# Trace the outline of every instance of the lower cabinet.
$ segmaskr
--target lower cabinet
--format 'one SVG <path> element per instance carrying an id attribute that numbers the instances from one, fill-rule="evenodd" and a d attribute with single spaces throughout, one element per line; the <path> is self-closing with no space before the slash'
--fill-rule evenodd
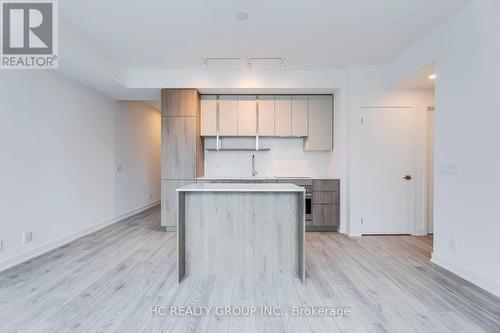
<path id="1" fill-rule="evenodd" d="M 320 179 L 322 180 L 314 179 L 312 185 L 312 224 L 309 230 L 312 231 L 336 231 L 338 228 L 340 223 L 339 202 L 340 202 L 339 198 L 340 180 L 336 179 Z"/>
<path id="2" fill-rule="evenodd" d="M 182 187 L 192 184 L 196 182 L 196 180 L 161 180 L 161 189 L 162 193 L 161 196 L 162 200 L 161 205 L 161 226 L 166 227 L 168 231 L 174 231 L 176 228 L 178 216 L 178 197 L 176 189 Z"/>
<path id="3" fill-rule="evenodd" d="M 338 228 L 338 222 L 339 208 L 337 204 L 312 204 L 312 212 L 313 216 L 312 225 L 314 227 L 327 227 Z"/>
<path id="4" fill-rule="evenodd" d="M 339 209 L 340 197 L 339 199 L 340 180 L 336 179 L 255 179 L 199 179 L 196 183 L 291 183 L 306 188 L 307 192 L 312 192 L 312 221 L 306 221 L 306 231 L 337 231 L 340 223 L 340 214 Z"/>

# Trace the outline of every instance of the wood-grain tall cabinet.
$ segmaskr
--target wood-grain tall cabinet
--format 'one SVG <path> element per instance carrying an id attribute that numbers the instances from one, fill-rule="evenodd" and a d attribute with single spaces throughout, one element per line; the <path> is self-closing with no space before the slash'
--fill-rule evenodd
<path id="1" fill-rule="evenodd" d="M 200 133 L 201 126 L 200 121 L 200 97 L 198 91 L 194 89 L 162 89 L 161 94 L 162 134 L 161 149 L 162 153 L 161 164 L 161 225 L 169 231 L 174 231 L 176 228 L 178 209 L 176 189 L 183 186 L 196 182 L 196 178 L 203 176 L 204 170 L 203 145 Z"/>

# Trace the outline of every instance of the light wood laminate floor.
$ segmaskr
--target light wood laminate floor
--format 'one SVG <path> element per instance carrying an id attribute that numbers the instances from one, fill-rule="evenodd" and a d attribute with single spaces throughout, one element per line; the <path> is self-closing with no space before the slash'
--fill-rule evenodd
<path id="1" fill-rule="evenodd" d="M 181 285 L 177 285 L 176 264 L 176 235 L 160 229 L 160 211 L 156 208 L 106 228 L 0 274 L 0 332 L 190 332 L 481 332 L 500 332 L 500 300 L 461 279 L 429 263 L 432 241 L 431 237 L 391 236 L 351 238 L 334 233 L 307 233 L 306 238 L 306 258 L 307 282 L 303 285 L 298 279 L 277 277 L 223 277 L 187 278 Z M 282 310 L 295 305 L 314 306 L 349 307 L 353 315 L 344 318 L 326 317 L 261 316 L 243 317 L 210 315 L 185 317 L 151 315 L 151 306 L 172 306 L 170 305 L 253 306 L 279 306 Z"/>

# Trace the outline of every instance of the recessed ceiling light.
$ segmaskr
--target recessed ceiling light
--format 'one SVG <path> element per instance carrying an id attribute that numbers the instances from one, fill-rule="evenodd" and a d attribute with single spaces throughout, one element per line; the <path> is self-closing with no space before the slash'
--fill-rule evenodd
<path id="1" fill-rule="evenodd" d="M 246 12 L 240 12 L 235 15 L 235 16 L 238 21 L 244 21 L 248 20 L 249 16 L 250 15 Z"/>
<path id="2" fill-rule="evenodd" d="M 435 80 L 436 78 L 436 74 L 431 74 L 429 77 L 430 80 Z"/>

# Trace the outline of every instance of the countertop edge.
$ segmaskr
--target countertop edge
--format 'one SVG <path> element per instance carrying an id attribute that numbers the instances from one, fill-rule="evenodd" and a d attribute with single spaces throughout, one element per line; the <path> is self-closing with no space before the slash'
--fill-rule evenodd
<path id="1" fill-rule="evenodd" d="M 219 184 L 215 183 L 209 184 L 192 184 L 176 189 L 177 192 L 285 192 L 294 193 L 306 192 L 305 188 L 296 185 L 290 184 L 248 184 L 244 183 L 240 184 L 231 184 L 223 183 Z"/>

